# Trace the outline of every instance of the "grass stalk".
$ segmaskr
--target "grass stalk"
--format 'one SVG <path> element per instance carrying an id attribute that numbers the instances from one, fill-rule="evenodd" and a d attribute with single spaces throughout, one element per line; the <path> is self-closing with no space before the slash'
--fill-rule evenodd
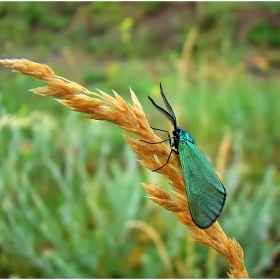
<path id="1" fill-rule="evenodd" d="M 47 83 L 49 85 L 29 90 L 36 94 L 44 96 L 51 96 L 64 105 L 77 112 L 85 113 L 90 119 L 103 120 L 113 123 L 117 125 L 124 130 L 134 134 L 136 138 L 123 134 L 125 140 L 133 151 L 141 158 L 140 164 L 150 170 L 153 170 L 163 165 L 170 152 L 170 148 L 164 143 L 156 145 L 150 145 L 139 140 L 144 139 L 150 142 L 158 142 L 162 140 L 151 129 L 141 105 L 138 100 L 134 92 L 130 89 L 132 101 L 132 105 L 127 103 L 114 91 L 115 98 L 99 90 L 98 93 L 90 91 L 78 84 L 56 75 L 50 67 L 24 59 L 6 59 L 0 61 L 2 64 L 16 72 L 23 74 L 32 76 Z M 202 245 L 208 246 L 214 249 L 223 256 L 230 266 L 230 271 L 227 275 L 231 278 L 249 278 L 244 264 L 243 255 L 243 251 L 237 240 L 227 237 L 217 221 L 210 228 L 203 230 L 195 226 L 190 215 L 183 177 L 180 164 L 179 157 L 173 153 L 168 164 L 163 168 L 156 171 L 168 179 L 173 190 L 176 200 L 172 199 L 168 192 L 156 185 L 144 183 L 142 185 L 149 194 L 149 199 L 166 209 L 173 212 L 179 221 L 188 227 L 191 235 L 196 241 Z M 226 138 L 224 146 L 221 149 L 221 155 L 229 141 Z M 217 171 L 223 173 L 224 163 L 219 163 L 221 171 Z M 158 158 L 156 162 L 154 155 Z"/>

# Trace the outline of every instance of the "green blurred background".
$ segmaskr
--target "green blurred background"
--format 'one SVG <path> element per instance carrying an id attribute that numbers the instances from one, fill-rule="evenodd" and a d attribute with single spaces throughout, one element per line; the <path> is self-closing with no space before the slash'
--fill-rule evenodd
<path id="1" fill-rule="evenodd" d="M 227 201 L 219 222 L 228 236 L 236 238 L 244 250 L 246 267 L 251 277 L 280 277 L 280 223 L 279 200 L 280 136 L 279 132 L 280 112 L 279 108 L 280 42 L 280 4 L 276 2 L 232 2 L 225 3 L 205 2 L 138 2 L 100 2 L 68 3 L 0 2 L 0 42 L 1 58 L 24 58 L 47 64 L 58 74 L 81 84 L 92 91 L 98 88 L 110 94 L 113 88 L 130 104 L 129 86 L 135 91 L 151 124 L 156 127 L 171 128 L 167 121 L 152 106 L 147 98 L 148 93 L 160 104 L 159 85 L 160 80 L 177 115 L 179 125 L 189 131 L 209 160 L 216 166 L 218 150 L 225 137 L 231 137 L 232 141 L 223 181 L 228 193 Z M 1 203 L 0 234 L 0 277 L 65 278 L 110 278 L 227 277 L 228 266 L 224 259 L 211 250 L 198 244 L 190 237 L 187 229 L 177 221 L 174 215 L 148 200 L 139 182 L 154 183 L 171 190 L 164 178 L 141 167 L 137 158 L 123 140 L 120 129 L 109 123 L 88 120 L 51 99 L 33 95 L 28 90 L 45 84 L 31 77 L 15 74 L 1 65 L 0 76 L 0 199 Z"/>

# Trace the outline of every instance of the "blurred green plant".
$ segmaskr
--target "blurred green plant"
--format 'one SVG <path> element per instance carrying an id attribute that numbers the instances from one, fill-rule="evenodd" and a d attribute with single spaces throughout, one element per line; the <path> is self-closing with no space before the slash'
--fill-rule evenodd
<path id="1" fill-rule="evenodd" d="M 171 3 L 155 2 L 142 2 L 132 3 L 113 2 L 109 3 L 97 2 L 88 3 L 84 2 L 58 4 L 54 2 L 38 3 L 19 2 L 15 4 L 3 1 L 0 5 L 0 14 L 2 18 L 0 24 L 0 43 L 3 44 L 4 57 L 10 54 L 22 54 L 22 48 L 38 46 L 38 53 L 43 52 L 43 47 L 48 49 L 50 53 L 58 50 L 61 45 L 68 46 L 74 49 L 84 49 L 97 56 L 140 57 L 147 56 L 166 57 L 170 52 L 179 50 L 186 34 L 192 25 L 198 25 L 202 35 L 196 41 L 195 49 L 216 48 L 218 43 L 233 39 L 236 45 L 241 47 L 250 43 L 260 46 L 266 45 L 272 48 L 279 45 L 277 16 L 280 10 L 280 5 L 274 2 L 266 3 L 248 3 L 234 2 L 230 3 L 200 2 Z"/>
<path id="2" fill-rule="evenodd" d="M 280 45 L 280 33 L 279 26 L 273 26 L 271 22 L 267 19 L 263 19 L 253 26 L 250 30 L 248 34 L 249 43 L 250 42 L 258 45 L 265 46 L 270 45 L 275 47 L 279 47 Z"/>

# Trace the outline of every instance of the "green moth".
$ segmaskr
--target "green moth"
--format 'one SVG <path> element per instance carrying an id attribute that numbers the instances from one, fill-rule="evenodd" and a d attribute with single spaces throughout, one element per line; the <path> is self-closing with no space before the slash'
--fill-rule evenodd
<path id="1" fill-rule="evenodd" d="M 224 206 L 226 198 L 226 191 L 215 171 L 207 159 L 195 143 L 195 142 L 188 132 L 178 127 L 176 117 L 172 108 L 164 95 L 161 84 L 160 85 L 161 95 L 167 111 L 156 104 L 152 98 L 148 96 L 154 107 L 166 117 L 167 117 L 174 127 L 172 132 L 173 136 L 171 138 L 168 131 L 151 127 L 155 130 L 167 132 L 169 138 L 160 142 L 153 143 L 141 140 L 150 144 L 158 144 L 168 140 L 171 147 L 172 148 L 165 164 L 152 171 L 156 171 L 164 167 L 169 161 L 172 152 L 179 156 L 184 178 L 190 213 L 194 224 L 203 230 L 211 226 L 218 218 Z"/>

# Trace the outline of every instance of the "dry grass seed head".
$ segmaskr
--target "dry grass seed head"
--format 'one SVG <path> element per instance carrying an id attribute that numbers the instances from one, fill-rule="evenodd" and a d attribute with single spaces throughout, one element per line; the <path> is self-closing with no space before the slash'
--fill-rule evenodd
<path id="1" fill-rule="evenodd" d="M 154 170 L 165 163 L 170 152 L 170 148 L 164 143 L 154 145 L 141 142 L 140 139 L 143 139 L 150 142 L 158 142 L 163 140 L 156 135 L 150 127 L 143 110 L 134 92 L 131 89 L 131 96 L 133 105 L 129 105 L 114 91 L 115 98 L 99 90 L 99 93 L 91 92 L 78 84 L 56 75 L 50 67 L 24 59 L 6 59 L 0 61 L 1 63 L 19 73 L 32 76 L 48 83 L 48 86 L 38 88 L 32 90 L 34 93 L 45 96 L 51 96 L 64 105 L 75 111 L 87 114 L 89 118 L 111 122 L 117 125 L 121 128 L 138 136 L 139 138 L 134 138 L 125 134 L 123 136 L 125 140 L 130 146 L 133 151 L 142 158 L 141 164 L 150 170 Z M 194 225 L 189 212 L 188 205 L 179 159 L 177 155 L 172 154 L 169 163 L 163 168 L 156 171 L 165 176 L 170 182 L 177 200 L 175 202 L 166 191 L 156 185 L 150 184 L 143 184 L 143 186 L 150 195 L 148 198 L 168 210 L 173 211 L 178 220 L 184 224 L 189 228 L 191 236 L 199 243 L 213 248 L 219 252 L 226 260 L 230 266 L 230 272 L 229 277 L 236 278 L 246 278 L 248 277 L 243 261 L 243 251 L 239 244 L 234 240 L 228 238 L 216 222 L 209 228 L 205 230 L 200 229 Z M 155 161 L 155 156 L 158 158 L 159 162 Z"/>

